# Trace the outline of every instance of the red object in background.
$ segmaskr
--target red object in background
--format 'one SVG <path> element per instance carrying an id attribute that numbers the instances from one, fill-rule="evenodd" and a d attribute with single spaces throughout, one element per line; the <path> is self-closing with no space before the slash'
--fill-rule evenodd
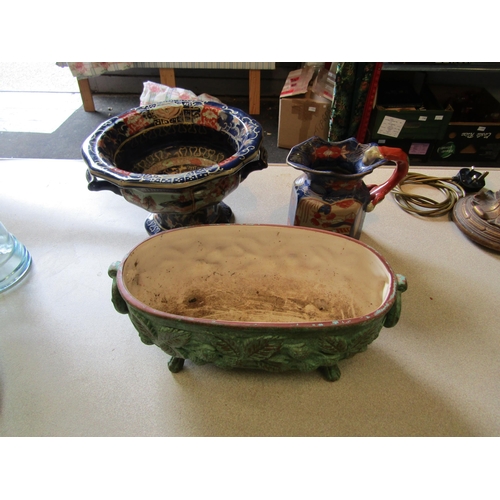
<path id="1" fill-rule="evenodd" d="M 375 63 L 375 66 L 373 74 L 365 103 L 360 123 L 356 137 L 357 141 L 361 143 L 365 143 L 366 135 L 368 130 L 368 126 L 371 114 L 374 104 L 379 81 L 382 69 L 383 63 Z"/>

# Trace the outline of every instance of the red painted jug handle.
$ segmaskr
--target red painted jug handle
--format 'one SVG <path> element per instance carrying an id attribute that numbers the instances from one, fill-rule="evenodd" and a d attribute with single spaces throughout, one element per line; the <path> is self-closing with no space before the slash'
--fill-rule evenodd
<path id="1" fill-rule="evenodd" d="M 382 156 L 387 160 L 394 161 L 397 165 L 395 170 L 391 177 L 384 183 L 370 189 L 371 201 L 372 205 L 374 206 L 384 199 L 385 196 L 398 184 L 407 176 L 409 167 L 407 154 L 399 148 L 394 148 L 383 146 L 379 146 L 379 150 Z"/>

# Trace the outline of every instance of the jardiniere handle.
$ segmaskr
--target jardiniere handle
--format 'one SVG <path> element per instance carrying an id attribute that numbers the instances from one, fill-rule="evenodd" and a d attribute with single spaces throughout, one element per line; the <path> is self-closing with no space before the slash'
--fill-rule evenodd
<path id="1" fill-rule="evenodd" d="M 116 281 L 116 277 L 121 264 L 122 262 L 118 261 L 111 264 L 108 269 L 108 276 L 113 279 L 112 286 L 112 302 L 116 311 L 122 314 L 128 314 L 128 309 L 127 305 L 125 301 L 122 297 L 119 291 Z"/>
<path id="2" fill-rule="evenodd" d="M 118 195 L 122 195 L 121 190 L 119 187 L 106 180 L 99 180 L 94 176 L 87 169 L 86 176 L 88 183 L 88 188 L 90 191 L 94 191 L 109 190 L 113 192 Z"/>
<path id="3" fill-rule="evenodd" d="M 370 189 L 371 203 L 373 207 L 381 201 L 382 201 L 387 194 L 407 176 L 409 167 L 407 154 L 399 148 L 394 148 L 383 146 L 379 146 L 378 148 L 383 158 L 391 161 L 396 162 L 396 168 L 390 178 L 382 184 L 375 186 Z"/>
<path id="4" fill-rule="evenodd" d="M 396 290 L 396 299 L 393 305 L 387 314 L 384 320 L 384 327 L 389 328 L 394 327 L 398 322 L 400 317 L 402 304 L 402 299 L 401 294 L 407 290 L 407 281 L 405 276 L 398 274 L 396 276 L 397 281 Z"/>
<path id="5" fill-rule="evenodd" d="M 134 321 L 134 317 L 130 312 L 127 304 L 121 295 L 117 283 L 117 275 L 121 265 L 121 261 L 116 261 L 111 264 L 108 269 L 108 276 L 113 279 L 112 286 L 112 302 L 116 311 L 122 314 L 128 314 L 137 330 L 140 338 L 143 343 L 147 345 L 153 345 L 154 342 L 143 333 L 141 328 L 136 325 L 138 324 Z M 178 371 L 182 368 L 182 364 L 178 361 L 173 361 L 174 357 L 169 365 L 172 363 L 171 371 L 177 370 Z"/>
<path id="6" fill-rule="evenodd" d="M 268 158 L 267 151 L 262 145 L 259 151 L 258 158 L 244 166 L 241 170 L 240 177 L 240 182 L 243 182 L 248 176 L 251 172 L 264 169 L 268 167 L 268 163 L 267 158 Z"/>

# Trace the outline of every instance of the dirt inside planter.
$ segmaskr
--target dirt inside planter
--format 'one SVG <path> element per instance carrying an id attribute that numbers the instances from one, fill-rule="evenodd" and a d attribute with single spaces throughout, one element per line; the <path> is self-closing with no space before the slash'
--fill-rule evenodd
<path id="1" fill-rule="evenodd" d="M 128 290 L 141 302 L 157 310 L 179 316 L 224 321 L 281 323 L 326 322 L 362 317 L 374 312 L 381 306 L 387 294 L 390 277 L 385 267 L 374 254 L 356 242 L 329 234 L 283 226 L 260 226 L 215 225 L 167 232 L 151 238 L 130 255 L 124 268 L 124 281 Z"/>
<path id="2" fill-rule="evenodd" d="M 305 283 L 278 275 L 239 279 L 237 273 L 233 272 L 230 281 L 214 274 L 201 278 L 198 283 L 194 283 L 190 286 L 182 286 L 175 290 L 167 285 L 165 291 L 161 285 L 154 291 L 142 287 L 142 292 L 138 298 L 149 306 L 161 311 L 181 316 L 229 321 L 258 322 L 314 322 L 353 318 L 363 314 L 362 308 L 355 302 L 353 293 L 346 289 L 342 294 L 334 292 L 327 286 L 316 283 Z"/>

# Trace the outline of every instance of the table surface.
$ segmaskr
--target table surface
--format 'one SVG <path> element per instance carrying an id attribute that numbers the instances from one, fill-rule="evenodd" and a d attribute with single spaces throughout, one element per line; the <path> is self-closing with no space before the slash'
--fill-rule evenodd
<path id="1" fill-rule="evenodd" d="M 500 380 L 499 286 L 500 255 L 471 242 L 446 215 L 436 219 L 416 217 L 403 212 L 390 196 L 366 216 L 361 240 L 381 252 L 394 270 L 408 279 L 401 318 L 394 328 L 384 329 L 366 351 L 340 363 L 341 379 L 330 384 L 318 372 L 277 374 L 243 370 L 225 371 L 210 365 L 197 366 L 187 361 L 183 370 L 175 375 L 167 369 L 168 356 L 155 346 L 144 346 L 126 315 L 117 314 L 111 303 L 111 282 L 106 269 L 147 237 L 143 226 L 147 213 L 110 192 L 88 192 L 83 160 L 0 160 L 0 221 L 26 245 L 33 257 L 32 269 L 23 281 L 0 295 L 0 436 L 500 436 Z M 299 173 L 288 166 L 276 165 L 252 174 L 225 200 L 234 211 L 237 223 L 286 223 L 292 183 Z M 452 176 L 458 169 L 417 168 L 413 170 L 437 176 Z M 391 174 L 384 166 L 369 176 L 366 183 L 380 183 Z M 500 188 L 500 170 L 486 177 L 486 187 L 495 191 Z"/>

